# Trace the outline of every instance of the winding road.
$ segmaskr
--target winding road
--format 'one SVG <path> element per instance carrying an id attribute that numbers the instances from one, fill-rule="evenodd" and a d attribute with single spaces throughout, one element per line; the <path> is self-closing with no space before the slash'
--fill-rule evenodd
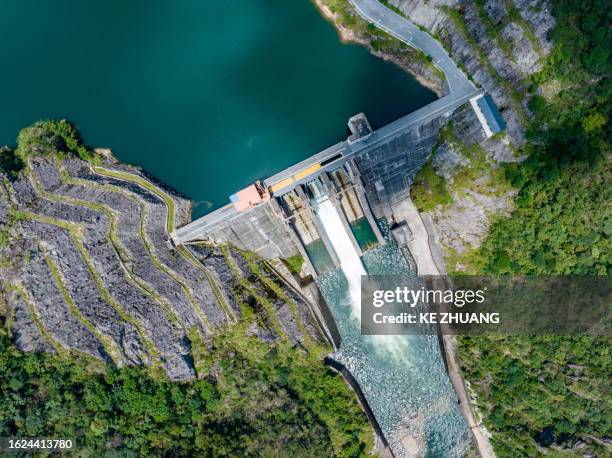
<path id="1" fill-rule="evenodd" d="M 448 93 L 441 98 L 377 130 L 356 142 L 341 142 L 265 180 L 264 184 L 268 187 L 281 182 L 316 163 L 320 163 L 338 156 L 342 157 L 319 169 L 318 174 L 338 167 L 340 163 L 380 145 L 405 132 L 427 122 L 435 117 L 451 111 L 465 103 L 480 92 L 457 66 L 437 40 L 404 17 L 391 10 L 376 0 L 348 0 L 362 18 L 394 37 L 414 48 L 421 50 L 432 58 L 432 62 L 445 74 Z M 476 419 L 470 404 L 468 393 L 460 372 L 453 341 L 448 341 L 446 350 L 449 363 L 449 376 L 460 400 L 461 408 L 472 433 L 480 455 L 484 458 L 496 458 L 486 431 Z M 232 204 L 228 205 L 208 214 L 174 231 L 171 236 L 177 245 L 204 238 L 219 224 L 229 224 L 231 220 L 239 216 Z M 414 227 L 415 221 L 423 225 L 415 208 L 412 217 L 407 218 L 413 232 L 421 234 L 420 243 L 425 247 L 420 258 L 419 274 L 422 270 L 431 273 L 438 272 L 427 246 L 428 237 L 426 227 L 420 227 L 420 232 Z M 286 188 L 275 190 L 275 195 L 279 195 L 308 180 L 312 180 L 316 174 L 310 174 L 300 180 L 292 180 Z"/>
<path id="2" fill-rule="evenodd" d="M 409 130 L 427 122 L 434 118 L 457 108 L 479 93 L 479 91 L 453 61 L 439 42 L 402 16 L 390 10 L 377 0 L 349 0 L 359 15 L 369 22 L 412 47 L 419 49 L 432 57 L 432 62 L 444 72 L 448 87 L 448 94 L 441 98 L 375 131 L 367 137 L 353 143 L 343 141 L 298 163 L 266 179 L 263 183 L 268 187 L 285 180 L 297 171 L 305 169 L 316 163 L 320 163 L 340 154 L 342 158 L 320 169 L 316 174 L 309 175 L 300 180 L 294 180 L 286 188 L 275 190 L 275 195 L 280 195 L 309 180 L 314 179 L 316 175 L 338 167 L 342 163 L 353 157 L 385 143 Z M 178 229 L 171 235 L 176 244 L 182 244 L 203 238 L 221 222 L 226 223 L 239 215 L 230 203 Z"/>
<path id="3" fill-rule="evenodd" d="M 359 15 L 367 21 L 377 26 L 377 27 L 414 48 L 421 50 L 432 58 L 432 62 L 442 70 L 445 75 L 449 90 L 449 94 L 442 99 L 452 98 L 458 99 L 478 93 L 475 87 L 467 77 L 457 66 L 440 43 L 429 34 L 402 16 L 389 9 L 377 0 L 349 0 Z"/>

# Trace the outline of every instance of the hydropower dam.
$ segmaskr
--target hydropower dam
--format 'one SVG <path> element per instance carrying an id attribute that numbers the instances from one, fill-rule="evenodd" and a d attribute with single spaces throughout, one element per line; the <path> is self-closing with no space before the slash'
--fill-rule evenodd
<path id="1" fill-rule="evenodd" d="M 486 138 L 503 129 L 503 123 L 491 99 L 480 92 L 457 67 L 440 44 L 429 35 L 375 0 L 350 0 L 365 19 L 412 46 L 425 52 L 446 75 L 446 96 L 377 130 L 372 129 L 365 115 L 361 113 L 349 119 L 348 124 L 351 134 L 348 138 L 271 177 L 260 180 L 230 196 L 230 203 L 176 230 L 171 236 L 173 245 L 186 245 L 203 242 L 226 243 L 254 252 L 271 261 L 301 256 L 305 261 L 301 271 L 291 279 L 316 304 L 315 313 L 334 348 L 331 358 L 335 367 L 345 369 L 357 384 L 360 396 L 382 443 L 396 457 L 422 456 L 441 457 L 463 456 L 471 446 L 470 432 L 458 406 L 458 399 L 449 380 L 436 336 L 362 336 L 360 332 L 360 298 L 361 276 L 369 274 L 416 274 L 414 261 L 407 248 L 412 236 L 402 209 L 409 196 L 409 188 L 415 174 L 428 158 L 438 139 L 440 129 L 451 120 L 474 137 Z"/>

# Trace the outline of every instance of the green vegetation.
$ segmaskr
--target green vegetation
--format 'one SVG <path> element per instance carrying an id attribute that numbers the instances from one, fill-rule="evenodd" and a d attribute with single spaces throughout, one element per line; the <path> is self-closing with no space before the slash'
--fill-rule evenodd
<path id="1" fill-rule="evenodd" d="M 46 155 L 57 155 L 61 156 L 66 153 L 72 153 L 85 160 L 93 160 L 94 156 L 83 144 L 79 133 L 73 125 L 65 120 L 45 120 L 36 123 L 29 127 L 23 129 L 19 132 L 15 154 L 25 164 L 29 156 Z"/>
<path id="2" fill-rule="evenodd" d="M 141 367 L 114 368 L 84 357 L 67 359 L 52 355 L 19 352 L 9 342 L 7 336 L 0 336 L 0 410 L 3 414 L 0 420 L 0 436 L 20 435 L 76 438 L 77 449 L 85 449 L 91 457 L 115 452 L 112 456 L 307 456 L 365 456 L 373 445 L 373 436 L 365 415 L 342 379 L 324 365 L 319 358 L 283 344 L 272 347 L 253 337 L 246 337 L 240 325 L 213 339 L 200 366 L 200 379 L 187 383 L 173 383 L 162 377 L 152 377 Z"/>
<path id="3" fill-rule="evenodd" d="M 525 162 L 506 167 L 505 175 L 519 191 L 516 201 L 516 209 L 511 217 L 495 221 L 483 245 L 460 260 L 473 273 L 510 274 L 564 274 L 603 275 L 610 274 L 612 246 L 610 167 L 610 99 L 611 95 L 609 45 L 612 33 L 608 25 L 609 6 L 604 2 L 563 2 L 553 1 L 557 24 L 552 35 L 554 48 L 543 71 L 535 76 L 532 91 L 536 94 L 538 84 L 557 82 L 562 90 L 548 99 L 541 96 L 534 97 L 529 105 L 536 115 L 528 131 L 529 142 L 525 152 L 530 156 Z M 464 373 L 476 395 L 485 425 L 493 434 L 493 444 L 499 456 L 539 456 L 543 453 L 536 446 L 570 448 L 579 440 L 586 442 L 588 449 L 600 456 L 611 456 L 610 446 L 602 440 L 611 436 L 612 407 L 609 395 L 609 375 L 612 368 L 612 339 L 608 337 L 550 336 L 528 337 L 489 337 L 460 338 L 460 356 Z M 571 451 L 553 452 L 552 456 L 577 456 Z"/>
<path id="4" fill-rule="evenodd" d="M 431 158 L 417 173 L 414 182 L 411 186 L 410 191 L 411 197 L 420 212 L 431 212 L 435 207 L 449 204 L 453 201 L 452 192 L 462 195 L 468 190 L 491 196 L 501 196 L 512 190 L 511 184 L 505 176 L 504 169 L 500 168 L 494 160 L 487 158 L 485 151 L 480 144 L 466 146 L 454 132 L 452 124 L 447 124 L 440 132 L 438 143 L 434 149 L 433 155 L 440 146 L 445 144 L 457 151 L 468 162 L 464 164 L 459 164 L 453 172 L 452 183 L 448 183 L 444 178 L 436 173 L 433 167 Z"/>
<path id="5" fill-rule="evenodd" d="M 605 59 L 603 64 L 594 60 L 599 45 L 588 37 L 610 35 L 610 31 L 596 26 L 604 11 L 576 6 L 571 10 L 558 5 L 556 11 L 561 21 L 554 32 L 555 46 L 548 65 L 535 79 L 542 81 L 559 80 L 565 89 L 550 101 L 538 96 L 531 104 L 536 116 L 528 132 L 530 142 L 526 151 L 530 156 L 525 162 L 505 167 L 506 176 L 520 191 L 516 200 L 517 208 L 511 219 L 498 220 L 492 227 L 491 234 L 478 252 L 471 254 L 470 262 L 479 271 L 500 273 L 599 274 L 610 274 L 611 233 L 610 222 L 611 208 L 610 129 L 607 121 L 610 116 L 609 98 L 612 92 L 609 61 Z M 577 24 L 587 24 L 589 29 L 580 28 Z"/>
<path id="6" fill-rule="evenodd" d="M 266 264 L 264 259 L 260 257 L 255 253 L 243 251 L 241 253 L 247 261 L 249 269 L 258 279 L 265 288 L 267 293 L 273 297 L 277 297 L 286 302 L 297 325 L 303 338 L 305 344 L 310 347 L 313 343 L 311 338 L 299 313 L 297 305 L 293 300 L 291 300 L 280 285 L 272 279 L 274 274 Z M 261 271 L 265 269 L 265 273 Z"/>
<path id="7" fill-rule="evenodd" d="M 283 262 L 292 273 L 299 274 L 301 271 L 304 262 L 304 258 L 300 255 L 295 255 L 282 260 L 284 261 Z"/>
<path id="8" fill-rule="evenodd" d="M 6 173 L 7 175 L 12 176 L 16 175 L 23 167 L 23 163 L 21 159 L 16 155 L 14 150 L 7 146 L 2 146 L 0 149 L 0 172 Z"/>
<path id="9" fill-rule="evenodd" d="M 483 25 L 486 33 L 488 37 L 495 41 L 496 46 L 501 50 L 508 59 L 514 60 L 514 57 L 511 43 L 502 37 L 502 33 L 503 25 L 496 25 L 485 10 L 485 0 L 475 0 L 475 4 L 477 9 L 479 18 Z"/>
<path id="10" fill-rule="evenodd" d="M 436 206 L 448 204 L 452 202 L 452 198 L 447 189 L 445 179 L 434 172 L 431 157 L 424 166 L 419 171 L 416 175 L 410 189 L 411 196 L 417 208 L 421 212 L 427 212 L 433 210 Z"/>
<path id="11" fill-rule="evenodd" d="M 540 43 L 535 34 L 529 23 L 523 18 L 515 4 L 510 0 L 503 0 L 506 9 L 508 13 L 509 20 L 514 22 L 519 25 L 522 29 L 524 34 L 530 42 L 536 52 L 541 56 L 543 55 Z"/>
<path id="12" fill-rule="evenodd" d="M 492 442 L 498 456 L 542 456 L 535 445 L 550 446 L 553 442 L 570 447 L 578 438 L 591 443 L 590 448 L 600 456 L 609 456 L 609 451 L 595 440 L 589 440 L 589 436 L 602 439 L 610 436 L 612 403 L 609 396 L 609 375 L 612 368 L 610 353 L 611 338 L 601 338 L 554 336 L 520 337 L 483 337 L 461 338 L 459 348 L 464 376 L 468 379 L 477 395 L 477 407 L 484 417 L 484 424 L 493 434 Z M 561 454 L 552 456 L 583 456 L 576 454 Z"/>
<path id="13" fill-rule="evenodd" d="M 135 183 L 158 196 L 164 201 L 167 207 L 167 231 L 169 234 L 173 232 L 175 228 L 175 207 L 173 199 L 164 192 L 157 186 L 154 185 L 140 176 L 132 173 L 112 170 L 99 166 L 94 167 L 95 172 L 99 174 L 113 177 L 121 180 Z"/>
<path id="14" fill-rule="evenodd" d="M 265 294 L 260 294 L 257 288 L 253 282 L 242 275 L 236 263 L 231 254 L 231 248 L 227 245 L 223 245 L 221 249 L 227 263 L 235 279 L 244 290 L 247 291 L 250 296 L 254 298 L 257 304 L 263 309 L 271 327 L 275 334 L 283 339 L 287 339 L 287 335 L 283 331 L 282 326 L 274 309 L 274 307 L 269 298 Z"/>
<path id="15" fill-rule="evenodd" d="M 526 125 L 528 121 L 527 117 L 521 105 L 524 95 L 519 92 L 510 82 L 502 78 L 492 65 L 488 58 L 479 45 L 469 30 L 462 15 L 461 9 L 456 9 L 446 6 L 441 6 L 440 9 L 447 13 L 449 17 L 453 22 L 479 60 L 481 64 L 492 77 L 499 86 L 503 87 L 505 91 L 509 94 L 512 100 L 512 105 L 519 117 L 522 123 Z"/>
<path id="16" fill-rule="evenodd" d="M 432 58 L 420 50 L 415 49 L 377 27 L 373 24 L 366 21 L 355 13 L 354 9 L 348 0 L 321 0 L 336 17 L 335 23 L 340 28 L 352 30 L 357 40 L 367 42 L 374 51 L 381 52 L 396 58 L 401 62 L 418 62 L 430 70 L 434 78 L 438 79 L 437 83 L 441 84 L 444 80 L 444 75 L 442 71 L 432 63 Z M 402 14 L 398 9 L 383 2 L 397 13 Z"/>
<path id="17" fill-rule="evenodd" d="M 248 266 L 267 286 L 261 290 L 249 289 L 269 316 L 280 337 L 272 344 L 253 336 L 251 327 L 259 317 L 252 314 L 212 335 L 203 337 L 195 326 L 186 329 L 198 378 L 186 383 L 172 382 L 166 378 L 151 336 L 139 322 L 125 312 L 103 283 L 84 244 L 82 225 L 11 208 L 9 223 L 27 219 L 60 227 L 68 233 L 84 260 L 103 299 L 117 311 L 123 320 L 133 323 L 153 360 L 153 366 L 122 367 L 121 350 L 93 328 L 92 324 L 81 314 L 65 286 L 63 276 L 49 255 L 45 259 L 71 313 L 99 338 L 118 365 L 108 364 L 61 346 L 46 329 L 36 313 L 35 305 L 21 285 L 12 285 L 13 292 L 22 298 L 42 336 L 54 347 L 58 355 L 19 352 L 11 343 L 11 311 L 3 307 L 4 323 L 0 335 L 0 436 L 40 436 L 73 438 L 80 456 L 338 456 L 367 456 L 375 443 L 372 429 L 353 392 L 340 376 L 324 365 L 323 358 L 331 349 L 305 336 L 304 346 L 291 344 L 283 332 L 270 300 L 273 294 L 286 298 L 281 288 L 259 271 L 258 258 L 248 257 Z M 106 214 L 111 224 L 108 236 L 112 243 L 118 222 L 114 210 L 101 204 L 43 192 L 31 169 L 27 170 L 38 193 L 48 198 L 86 207 Z M 64 155 L 64 149 L 45 150 L 58 143 L 47 135 L 25 129 L 19 144 L 40 151 L 40 155 Z M 119 173 L 119 177 L 150 189 L 155 186 L 133 174 Z M 168 199 L 169 214 L 174 215 L 173 202 L 162 190 L 155 193 Z M 305 335 L 306 331 L 293 302 L 290 307 Z M 129 260 L 129 253 L 117 245 L 118 255 L 124 260 Z M 12 185 L 5 179 L 1 192 L 10 195 Z M 19 157 L 24 165 L 33 154 L 22 152 Z M 138 279 L 132 279 L 147 292 L 147 285 Z M 205 270 L 192 254 L 189 260 Z M 166 223 L 173 230 L 174 220 L 171 216 Z M 245 280 L 243 287 L 252 288 Z"/>
<path id="18" fill-rule="evenodd" d="M 10 176 L 14 176 L 26 166 L 28 157 L 44 155 L 62 157 L 66 154 L 74 154 L 83 159 L 95 163 L 99 162 L 99 157 L 87 149 L 82 142 L 79 132 L 72 124 L 65 120 L 44 120 L 36 123 L 20 131 L 17 140 L 17 146 L 15 150 L 7 146 L 0 147 L 0 171 Z"/>

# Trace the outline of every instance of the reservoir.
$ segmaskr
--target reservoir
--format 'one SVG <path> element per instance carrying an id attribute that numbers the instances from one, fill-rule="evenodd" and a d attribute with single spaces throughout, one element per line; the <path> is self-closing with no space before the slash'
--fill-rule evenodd
<path id="1" fill-rule="evenodd" d="M 333 26 L 325 21 L 309 0 L 238 0 L 234 1 L 186 0 L 175 2 L 156 0 L 120 1 L 23 0 L 4 3 L 0 17 L 0 62 L 4 63 L 0 78 L 0 144 L 14 144 L 19 129 L 41 118 L 66 118 L 75 123 L 89 146 L 110 147 L 120 161 L 136 164 L 195 202 L 194 218 L 228 202 L 228 196 L 257 179 L 271 175 L 345 138 L 347 118 L 364 111 L 375 129 L 435 100 L 436 96 L 396 66 L 371 55 L 364 47 L 342 44 Z"/>

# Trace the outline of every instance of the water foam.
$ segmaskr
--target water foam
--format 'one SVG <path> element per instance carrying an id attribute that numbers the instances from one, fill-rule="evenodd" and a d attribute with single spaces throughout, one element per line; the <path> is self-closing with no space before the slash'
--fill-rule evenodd
<path id="1" fill-rule="evenodd" d="M 367 274 L 363 264 L 343 224 L 337 209 L 328 196 L 321 196 L 317 201 L 316 214 L 340 262 L 341 269 L 347 279 L 352 317 L 360 323 L 361 303 L 361 277 Z M 383 353 L 397 360 L 405 360 L 408 354 L 407 339 L 396 336 L 381 336 L 369 336 L 374 342 L 375 351 Z"/>
<path id="2" fill-rule="evenodd" d="M 363 264 L 342 222 L 338 211 L 328 196 L 324 196 L 318 199 L 316 213 L 325 233 L 329 239 L 334 250 L 340 262 L 340 266 L 348 282 L 352 311 L 354 316 L 358 319 L 360 318 L 361 302 L 361 276 L 366 274 Z"/>

